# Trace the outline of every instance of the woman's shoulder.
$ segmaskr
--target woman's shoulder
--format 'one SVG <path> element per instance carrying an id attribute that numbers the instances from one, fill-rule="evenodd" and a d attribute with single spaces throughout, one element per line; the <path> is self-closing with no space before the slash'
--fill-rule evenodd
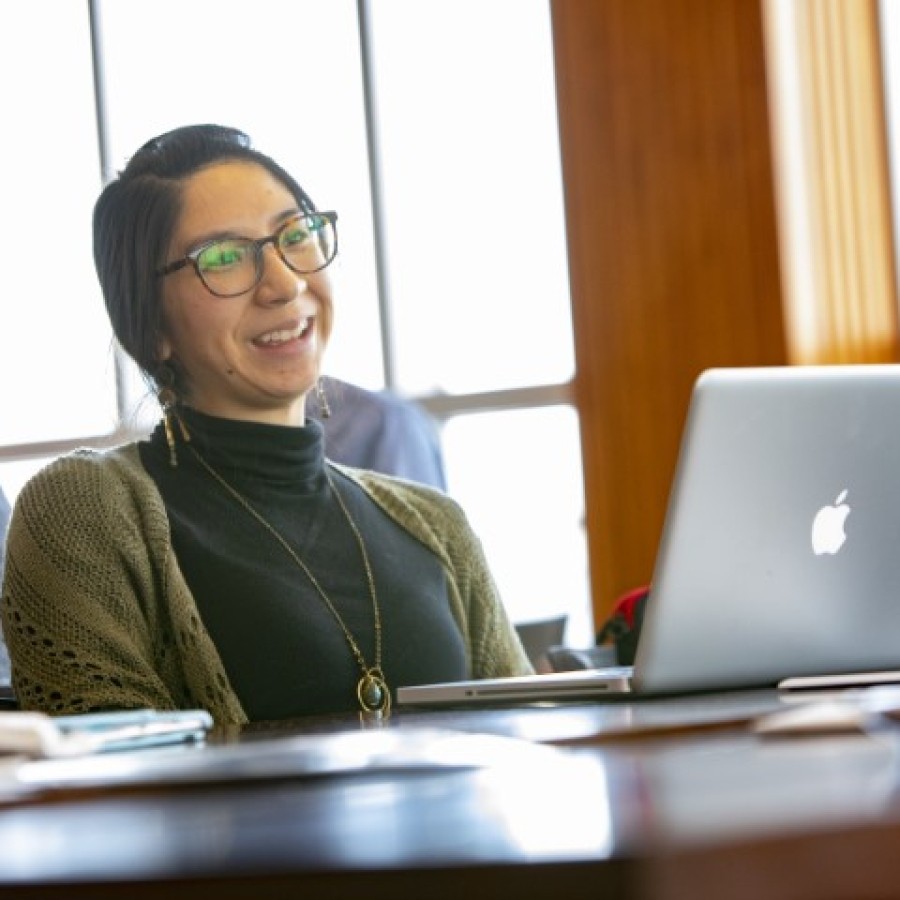
<path id="1" fill-rule="evenodd" d="M 62 544 L 69 548 L 105 547 L 109 553 L 124 546 L 149 548 L 163 553 L 169 542 L 168 521 L 164 504 L 153 480 L 143 467 L 136 443 L 105 450 L 80 449 L 59 457 L 35 474 L 21 489 L 15 503 L 9 538 L 9 547 L 19 547 L 22 540 L 38 534 L 43 547 Z"/>
<path id="2" fill-rule="evenodd" d="M 456 501 L 439 489 L 426 484 L 397 476 L 384 474 L 370 470 L 354 468 L 331 462 L 334 468 L 359 484 L 371 495 L 377 499 L 382 499 L 388 502 L 438 514 L 454 517 L 462 514 L 460 506 Z"/>
<path id="3" fill-rule="evenodd" d="M 332 464 L 336 469 L 358 483 L 379 506 L 398 523 L 431 548 L 446 552 L 451 548 L 465 553 L 474 538 L 467 518 L 461 506 L 452 498 L 440 490 L 427 485 L 394 476 Z"/>
<path id="4" fill-rule="evenodd" d="M 109 449 L 81 448 L 59 456 L 42 468 L 25 483 L 22 492 L 32 491 L 69 484 L 77 485 L 83 482 L 99 479 L 133 480 L 142 478 L 142 468 L 136 442 Z"/>

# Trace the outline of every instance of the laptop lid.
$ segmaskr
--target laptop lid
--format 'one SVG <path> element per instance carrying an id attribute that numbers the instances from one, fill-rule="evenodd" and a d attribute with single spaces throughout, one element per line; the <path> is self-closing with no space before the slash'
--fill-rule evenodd
<path id="1" fill-rule="evenodd" d="M 635 660 L 634 689 L 641 692 L 772 684 L 791 676 L 900 667 L 900 365 L 711 369 L 698 378 L 692 396 L 653 577 L 653 588 Z"/>
<path id="2" fill-rule="evenodd" d="M 684 430 L 633 672 L 622 669 L 403 687 L 397 692 L 400 704 L 492 702 L 612 696 L 623 693 L 654 694 L 771 685 L 793 676 L 900 668 L 900 366 L 839 366 L 709 369 L 696 381 Z"/>

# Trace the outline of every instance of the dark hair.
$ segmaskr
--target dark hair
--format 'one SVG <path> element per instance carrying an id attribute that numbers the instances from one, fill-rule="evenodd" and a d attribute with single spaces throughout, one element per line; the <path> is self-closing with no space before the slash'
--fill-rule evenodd
<path id="1" fill-rule="evenodd" d="M 131 158 L 122 172 L 102 190 L 93 213 L 93 251 L 96 270 L 113 331 L 120 345 L 135 361 L 152 384 L 158 386 L 163 369 L 159 353 L 162 336 L 161 280 L 157 273 L 166 262 L 170 242 L 182 208 L 183 181 L 200 170 L 222 161 L 245 160 L 263 167 L 290 191 L 302 211 L 314 211 L 314 204 L 293 177 L 268 156 L 255 149 L 247 135 L 238 129 L 215 125 L 195 125 L 178 128 L 147 141 Z"/>

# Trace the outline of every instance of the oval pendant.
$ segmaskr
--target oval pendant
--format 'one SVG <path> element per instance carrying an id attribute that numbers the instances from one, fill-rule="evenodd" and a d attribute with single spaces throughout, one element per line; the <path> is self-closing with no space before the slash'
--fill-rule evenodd
<path id="1" fill-rule="evenodd" d="M 364 712 L 376 712 L 385 713 L 389 711 L 391 702 L 390 693 L 385 680 L 379 669 L 372 668 L 366 671 L 358 682 L 357 691 L 359 703 Z"/>

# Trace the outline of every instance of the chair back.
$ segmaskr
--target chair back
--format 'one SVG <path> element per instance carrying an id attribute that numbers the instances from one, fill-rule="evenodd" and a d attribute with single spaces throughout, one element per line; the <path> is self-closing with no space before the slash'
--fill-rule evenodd
<path id="1" fill-rule="evenodd" d="M 515 624 L 516 630 L 527 654 L 536 671 L 543 672 L 549 671 L 549 667 L 546 657 L 546 652 L 550 647 L 561 644 L 563 638 L 568 616 L 564 614 L 546 619 L 520 623 Z"/>

